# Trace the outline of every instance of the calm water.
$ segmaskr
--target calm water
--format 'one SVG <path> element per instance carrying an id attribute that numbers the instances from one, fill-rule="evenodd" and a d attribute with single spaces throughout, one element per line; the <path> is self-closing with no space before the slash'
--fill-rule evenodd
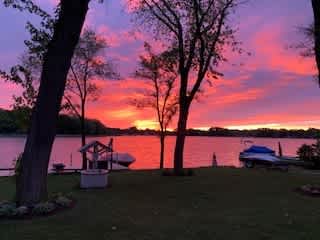
<path id="1" fill-rule="evenodd" d="M 210 166 L 213 152 L 216 153 L 218 164 L 225 166 L 234 166 L 239 167 L 240 163 L 238 159 L 239 152 L 243 150 L 245 146 L 241 142 L 241 138 L 205 137 L 187 137 L 185 148 L 185 167 L 193 167 Z M 151 169 L 158 168 L 159 164 L 159 139 L 155 136 L 118 136 L 114 138 L 114 147 L 117 152 L 127 152 L 133 155 L 138 160 L 130 166 L 133 169 Z M 81 166 L 80 154 L 77 151 L 80 145 L 80 139 L 77 137 L 57 137 L 54 143 L 50 164 L 64 162 L 68 167 L 77 168 Z M 21 137 L 0 137 L 0 168 L 8 168 L 12 167 L 12 160 L 23 150 L 25 138 Z M 305 139 L 281 139 L 259 138 L 251 139 L 255 144 L 267 146 L 277 151 L 278 147 L 278 141 L 280 141 L 285 155 L 295 155 L 297 148 L 304 143 L 312 144 L 315 140 Z M 166 137 L 165 167 L 172 167 L 172 161 L 175 141 L 175 137 Z M 89 137 L 87 141 L 96 140 L 107 143 L 111 137 Z"/>

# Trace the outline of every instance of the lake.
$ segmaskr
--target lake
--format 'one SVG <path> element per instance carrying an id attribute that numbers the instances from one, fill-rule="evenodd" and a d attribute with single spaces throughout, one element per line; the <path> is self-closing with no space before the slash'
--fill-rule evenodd
<path id="1" fill-rule="evenodd" d="M 240 167 L 241 165 L 238 159 L 239 152 L 243 150 L 245 146 L 242 142 L 243 138 L 231 137 L 187 137 L 185 147 L 185 167 L 196 167 L 211 166 L 213 153 L 216 153 L 218 165 L 223 166 L 231 166 Z M 129 167 L 133 169 L 154 169 L 159 167 L 159 139 L 155 136 L 115 136 L 114 139 L 114 149 L 118 152 L 127 152 L 133 155 L 137 161 Z M 53 163 L 63 163 L 69 168 L 81 168 L 81 156 L 77 151 L 80 145 L 80 137 L 57 137 L 54 144 L 50 162 L 50 168 Z M 25 137 L 0 137 L 0 168 L 12 168 L 12 161 L 23 149 L 25 141 Z M 298 148 L 304 143 L 310 144 L 315 142 L 311 139 L 286 139 L 264 138 L 245 138 L 245 140 L 252 140 L 254 144 L 267 146 L 277 151 L 279 140 L 281 143 L 284 155 L 295 155 Z M 171 136 L 166 138 L 165 155 L 165 167 L 170 168 L 174 165 L 172 163 L 175 141 L 175 137 Z M 110 136 L 106 137 L 88 137 L 87 142 L 94 140 L 98 140 L 104 143 L 109 143 Z"/>

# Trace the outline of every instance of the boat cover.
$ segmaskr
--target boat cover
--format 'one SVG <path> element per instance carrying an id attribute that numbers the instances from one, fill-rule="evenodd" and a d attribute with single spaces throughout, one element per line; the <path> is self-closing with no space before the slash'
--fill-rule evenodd
<path id="1" fill-rule="evenodd" d="M 275 154 L 275 150 L 274 152 L 273 150 L 263 146 L 258 146 L 254 145 L 249 148 L 243 151 L 245 153 L 258 153 L 271 154 Z"/>
<path id="2" fill-rule="evenodd" d="M 262 154 L 260 153 L 254 153 L 246 156 L 242 156 L 242 159 L 245 160 L 253 160 L 257 161 L 261 160 L 262 161 L 274 162 L 278 162 L 281 160 L 278 157 L 271 155 L 263 153 Z"/>

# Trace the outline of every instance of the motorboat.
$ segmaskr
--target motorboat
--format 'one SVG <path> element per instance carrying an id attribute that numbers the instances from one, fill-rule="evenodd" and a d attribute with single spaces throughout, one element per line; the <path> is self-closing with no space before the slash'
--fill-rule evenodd
<path id="1" fill-rule="evenodd" d="M 281 158 L 277 157 L 275 151 L 271 149 L 264 146 L 262 146 L 252 145 L 252 146 L 248 148 L 241 152 L 240 151 L 239 160 L 243 162 L 244 162 L 245 167 L 249 168 L 253 168 L 255 165 L 276 166 L 287 166 L 287 163 L 281 161 Z"/>
<path id="2" fill-rule="evenodd" d="M 129 166 L 137 160 L 129 153 L 121 153 L 114 151 L 113 144 L 113 139 L 110 139 L 110 141 L 108 144 L 104 144 L 98 141 L 93 141 L 78 150 L 82 153 L 87 153 L 87 159 L 89 162 L 89 169 L 97 169 L 124 170 L 129 169 Z"/>
<path id="3" fill-rule="evenodd" d="M 129 164 L 130 165 L 136 161 L 136 160 L 133 156 L 128 153 L 109 152 L 104 156 L 102 157 L 97 160 L 97 167 L 100 169 L 107 169 L 111 168 L 114 170 L 125 170 L 129 168 Z M 90 168 L 93 163 L 92 161 L 89 161 L 89 166 Z"/>
<path id="4" fill-rule="evenodd" d="M 136 161 L 136 160 L 133 156 L 128 153 L 125 153 L 111 152 L 112 153 L 108 153 L 105 160 L 108 161 L 112 161 L 110 162 L 114 163 L 127 167 Z"/>

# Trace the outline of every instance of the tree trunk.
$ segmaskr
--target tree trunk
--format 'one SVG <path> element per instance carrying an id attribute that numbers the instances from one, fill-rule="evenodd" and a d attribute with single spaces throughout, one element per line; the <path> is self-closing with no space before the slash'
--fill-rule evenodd
<path id="1" fill-rule="evenodd" d="M 320 0 L 312 0 L 312 4 L 314 16 L 314 33 L 315 45 L 314 47 L 315 51 L 315 55 L 318 72 L 318 77 L 319 87 L 320 85 Z"/>
<path id="2" fill-rule="evenodd" d="M 85 103 L 82 103 L 81 106 L 81 116 L 80 120 L 81 128 L 81 146 L 87 145 L 86 144 L 86 137 L 85 120 Z M 85 152 L 83 152 L 82 155 L 82 169 L 87 169 L 87 156 Z"/>
<path id="3" fill-rule="evenodd" d="M 160 169 L 161 171 L 164 167 L 164 156 L 165 140 L 165 132 L 164 134 L 163 129 L 160 134 Z"/>
<path id="4" fill-rule="evenodd" d="M 180 175 L 183 169 L 183 158 L 185 139 L 185 135 L 187 123 L 189 108 L 189 106 L 185 103 L 181 104 L 180 105 L 180 109 L 179 114 L 178 125 L 176 141 L 174 156 L 174 172 L 176 175 Z"/>
<path id="5" fill-rule="evenodd" d="M 21 164 L 21 173 L 17 182 L 17 203 L 30 206 L 42 200 L 47 198 L 47 175 L 48 167 L 52 146 L 56 132 L 56 125 L 67 76 L 70 66 L 74 50 L 78 42 L 88 8 L 88 4 L 90 0 L 61 0 L 61 10 L 58 21 L 55 26 L 53 38 L 49 44 L 47 52 L 44 60 L 38 97 L 32 115 L 31 127 L 27 139 L 25 146 Z"/>

